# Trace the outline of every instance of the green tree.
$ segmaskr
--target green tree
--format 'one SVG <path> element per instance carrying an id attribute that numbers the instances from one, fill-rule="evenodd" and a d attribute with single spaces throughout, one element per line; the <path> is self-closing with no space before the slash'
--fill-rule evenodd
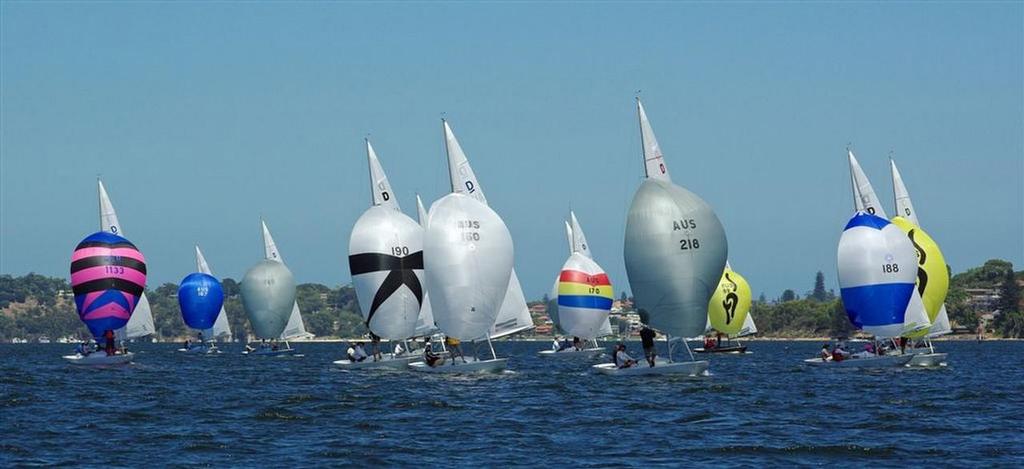
<path id="1" fill-rule="evenodd" d="M 798 298 L 797 297 L 794 291 L 790 289 L 786 289 L 783 293 L 781 297 L 781 302 L 787 302 L 794 301 Z"/>
<path id="2" fill-rule="evenodd" d="M 817 271 L 816 275 L 814 288 L 811 294 L 811 298 L 823 302 L 829 300 L 829 295 L 825 288 L 825 279 L 824 275 L 821 271 Z"/>
<path id="3" fill-rule="evenodd" d="M 997 303 L 996 307 L 1000 310 L 1000 314 L 996 318 L 994 326 L 999 332 L 1005 336 L 1009 336 L 1016 337 L 1015 332 L 1011 330 L 1019 318 L 1021 292 L 1011 265 L 1003 275 L 1002 282 L 999 289 L 1000 297 Z"/>

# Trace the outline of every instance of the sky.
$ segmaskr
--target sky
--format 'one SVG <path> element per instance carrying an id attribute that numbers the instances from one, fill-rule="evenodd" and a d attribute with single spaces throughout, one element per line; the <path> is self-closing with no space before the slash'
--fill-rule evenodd
<path id="1" fill-rule="evenodd" d="M 506 221 L 514 240 L 516 268 L 528 299 L 543 296 L 567 256 L 562 220 L 572 206 L 584 229 L 596 260 L 608 271 L 617 292 L 628 286 L 622 255 L 626 211 L 644 175 L 634 98 L 639 91 L 675 182 L 700 195 L 714 208 L 726 229 L 731 266 L 747 278 L 754 293 L 777 298 L 785 288 L 808 292 L 819 269 L 836 289 L 836 245 L 853 207 L 845 149 L 850 145 L 891 213 L 888 155 L 895 156 L 924 228 L 938 242 L 955 273 L 997 257 L 1024 265 L 1024 3 L 999 3 L 574 3 L 0 2 L 0 273 L 68 276 L 69 256 L 79 240 L 98 229 L 96 178 L 102 176 L 126 234 L 147 256 L 150 286 L 178 281 L 195 269 L 192 244 L 199 243 L 216 275 L 238 279 L 263 256 L 258 217 L 265 217 L 283 257 L 300 282 L 348 284 L 347 246 L 351 227 L 370 203 L 363 137 L 370 137 L 404 211 L 414 217 L 416 192 L 429 204 L 448 191 L 441 120 L 449 119 L 493 207 Z"/>

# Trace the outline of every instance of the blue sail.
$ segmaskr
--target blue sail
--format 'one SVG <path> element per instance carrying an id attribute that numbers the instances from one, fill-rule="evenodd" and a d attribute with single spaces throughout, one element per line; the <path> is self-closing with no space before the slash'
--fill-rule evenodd
<path id="1" fill-rule="evenodd" d="M 211 275 L 203 273 L 192 273 L 183 279 L 180 285 L 178 293 L 178 299 L 184 322 L 190 327 L 196 329 L 210 329 L 214 324 L 223 304 L 224 298 L 223 290 L 219 281 Z"/>

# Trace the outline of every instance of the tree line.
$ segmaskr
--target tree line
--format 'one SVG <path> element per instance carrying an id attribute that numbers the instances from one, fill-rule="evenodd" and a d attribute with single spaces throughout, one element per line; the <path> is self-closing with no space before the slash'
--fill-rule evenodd
<path id="1" fill-rule="evenodd" d="M 0 275 L 0 340 L 7 341 L 15 337 L 31 339 L 46 335 L 54 339 L 67 336 L 86 338 L 89 332 L 78 319 L 70 287 L 66 279 L 30 274 L 23 276 Z M 995 259 L 952 276 L 946 304 L 950 319 L 955 326 L 973 331 L 979 326 L 979 313 L 994 311 L 1000 312 L 987 326 L 988 332 L 1005 337 L 1024 337 L 1024 310 L 1020 307 L 1021 293 L 1018 281 L 1024 279 L 1024 272 L 1014 272 L 1011 262 Z M 812 288 L 801 294 L 789 288 L 776 298 L 769 299 L 762 293 L 752 304 L 751 312 L 761 335 L 771 337 L 796 337 L 849 336 L 855 331 L 847 318 L 840 296 L 825 288 L 825 274 L 817 272 Z M 320 337 L 353 337 L 365 335 L 366 331 L 354 290 L 350 284 L 333 287 L 307 282 L 297 287 L 297 299 L 308 331 Z M 151 305 L 158 339 L 179 339 L 192 334 L 182 320 L 177 300 L 178 284 L 166 283 L 146 292 Z M 253 334 L 241 304 L 239 283 L 230 277 L 222 280 L 225 297 L 225 308 L 232 331 L 236 338 L 244 340 Z M 994 305 L 986 305 L 972 301 L 967 290 L 977 288 L 995 290 L 1000 296 Z"/>

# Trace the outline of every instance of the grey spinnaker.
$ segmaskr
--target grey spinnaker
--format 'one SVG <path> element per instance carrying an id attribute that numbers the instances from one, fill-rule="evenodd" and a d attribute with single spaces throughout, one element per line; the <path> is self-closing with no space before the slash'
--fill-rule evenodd
<path id="1" fill-rule="evenodd" d="M 284 332 L 296 297 L 296 284 L 292 273 L 283 263 L 267 259 L 264 259 L 249 269 L 244 276 L 240 286 L 242 303 L 255 333 L 260 339 L 276 339 Z"/>

